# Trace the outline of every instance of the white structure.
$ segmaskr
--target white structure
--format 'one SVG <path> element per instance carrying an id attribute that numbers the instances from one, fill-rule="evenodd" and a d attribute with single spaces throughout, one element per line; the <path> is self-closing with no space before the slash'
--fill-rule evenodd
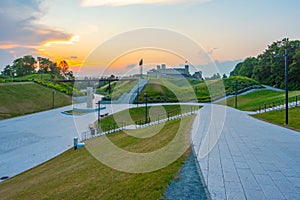
<path id="1" fill-rule="evenodd" d="M 93 108 L 93 88 L 91 87 L 87 87 L 87 108 Z"/>
<path id="2" fill-rule="evenodd" d="M 168 77 L 170 78 L 174 77 L 181 78 L 193 78 L 202 80 L 202 73 L 201 71 L 197 72 L 192 76 L 189 72 L 189 65 L 185 65 L 185 67 L 183 68 L 171 68 L 167 69 L 165 64 L 160 65 L 162 66 L 159 65 L 158 64 L 156 69 L 152 69 L 146 73 L 148 74 L 146 75 L 158 78 Z"/>

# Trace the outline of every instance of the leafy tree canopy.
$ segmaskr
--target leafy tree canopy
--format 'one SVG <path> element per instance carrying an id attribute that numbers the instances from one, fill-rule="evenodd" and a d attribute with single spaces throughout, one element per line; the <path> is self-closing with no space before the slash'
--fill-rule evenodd
<path id="1" fill-rule="evenodd" d="M 34 74 L 37 73 L 47 73 L 58 76 L 68 79 L 74 78 L 73 73 L 73 72 L 69 70 L 69 66 L 67 62 L 68 61 L 63 60 L 58 63 L 56 63 L 47 58 L 40 57 L 34 58 L 34 57 L 30 55 L 23 56 L 25 57 L 15 59 L 12 65 L 7 65 L 3 70 L 1 73 L 3 76 L 12 77 L 17 77 Z"/>
<path id="2" fill-rule="evenodd" d="M 297 40 L 291 41 L 287 38 L 285 38 L 280 41 L 273 42 L 272 44 L 268 46 L 266 50 L 261 54 L 256 57 L 250 57 L 246 58 L 243 62 L 237 64 L 233 71 L 230 74 L 230 76 L 236 76 L 236 75 L 249 77 L 261 83 L 269 85 L 284 89 L 285 85 L 285 64 L 284 57 L 278 57 L 277 54 L 285 54 L 285 50 L 288 49 L 289 65 L 289 88 L 292 90 L 299 90 L 300 88 L 300 41 Z"/>

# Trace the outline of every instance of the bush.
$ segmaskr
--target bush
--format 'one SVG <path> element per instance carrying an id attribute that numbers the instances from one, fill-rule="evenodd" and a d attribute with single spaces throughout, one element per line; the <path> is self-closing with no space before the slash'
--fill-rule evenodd
<path id="1" fill-rule="evenodd" d="M 49 82 L 39 80 L 35 80 L 34 82 L 49 88 L 51 88 L 66 94 L 72 96 L 70 95 L 77 96 L 83 96 L 84 94 L 84 93 L 79 91 L 79 90 L 73 88 L 73 84 L 71 83 L 67 83 L 61 82 L 63 83 Z"/>

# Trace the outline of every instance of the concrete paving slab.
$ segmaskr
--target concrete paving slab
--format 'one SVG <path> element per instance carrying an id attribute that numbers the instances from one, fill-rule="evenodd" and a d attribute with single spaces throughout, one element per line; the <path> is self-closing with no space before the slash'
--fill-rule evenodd
<path id="1" fill-rule="evenodd" d="M 206 105 L 199 111 L 193 126 L 192 136 L 191 136 L 193 150 L 197 156 L 199 165 L 212 199 L 300 199 L 299 187 L 300 183 L 300 133 L 296 131 L 291 130 L 258 120 L 248 115 L 248 113 L 224 106 L 211 104 L 213 105 Z"/>

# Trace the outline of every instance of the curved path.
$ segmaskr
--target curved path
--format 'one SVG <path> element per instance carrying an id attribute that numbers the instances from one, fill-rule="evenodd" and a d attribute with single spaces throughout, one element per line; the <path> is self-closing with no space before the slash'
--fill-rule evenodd
<path id="1" fill-rule="evenodd" d="M 300 133 L 262 121 L 256 119 L 250 116 L 246 113 L 232 108 L 211 104 L 213 105 L 205 105 L 198 113 L 193 125 L 192 138 L 193 149 L 197 157 L 203 178 L 212 199 L 236 199 L 240 200 L 245 199 L 300 199 Z"/>
<path id="2" fill-rule="evenodd" d="M 64 111 L 71 110 L 72 106 L 65 107 L 15 118 L 0 121 L 0 178 L 6 176 L 11 177 L 16 175 L 40 164 L 52 158 L 73 147 L 73 138 L 78 137 L 78 133 L 88 130 L 88 125 L 97 119 L 97 111 L 86 115 L 78 116 L 73 116 L 61 114 Z M 100 111 L 103 112 L 114 113 L 128 108 L 129 107 L 133 107 L 133 105 L 123 104 L 118 104 L 116 105 L 106 105 L 106 109 Z"/>
<path id="3" fill-rule="evenodd" d="M 191 138 L 191 142 L 199 164 L 203 178 L 212 199 L 300 199 L 300 133 L 261 121 L 251 117 L 247 113 L 219 105 L 209 104 L 201 104 L 205 106 L 199 111 L 193 126 Z M 0 121 L 0 176 L 13 176 L 44 162 L 72 147 L 72 139 L 77 133 L 88 129 L 88 124 L 96 120 L 96 113 L 74 117 L 60 114 L 72 107 L 70 106 L 53 110 L 11 119 Z M 105 112 L 114 113 L 135 105 L 107 105 Z"/>

